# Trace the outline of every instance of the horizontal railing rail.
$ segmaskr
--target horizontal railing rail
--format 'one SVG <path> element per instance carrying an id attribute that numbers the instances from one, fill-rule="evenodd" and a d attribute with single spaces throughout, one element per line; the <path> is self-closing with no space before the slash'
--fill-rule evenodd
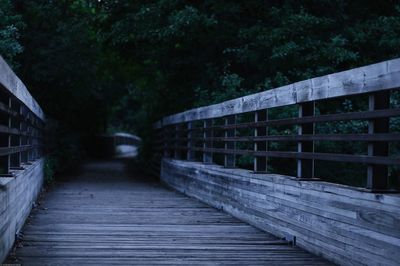
<path id="1" fill-rule="evenodd" d="M 115 144 L 116 146 L 119 145 L 129 145 L 136 146 L 140 145 L 141 141 L 142 140 L 138 137 L 137 136 L 125 133 L 117 133 L 113 135 Z"/>
<path id="2" fill-rule="evenodd" d="M 0 55 L 0 175 L 8 175 L 13 174 L 13 171 L 21 169 L 25 164 L 29 164 L 43 155 L 43 147 L 44 143 L 43 134 L 45 127 L 45 116 L 39 105 L 28 91 L 23 83 L 14 73 Z"/>
<path id="3" fill-rule="evenodd" d="M 269 164 L 270 158 L 295 160 L 296 175 L 299 180 L 315 180 L 316 164 L 322 161 L 359 164 L 365 165 L 366 187 L 371 190 L 388 190 L 391 186 L 389 177 L 400 164 L 398 145 L 400 138 L 400 94 L 398 89 L 400 85 L 400 58 L 379 63 L 294 83 L 281 87 L 208 106 L 194 109 L 166 117 L 154 124 L 156 135 L 154 154 L 159 167 L 162 157 L 200 161 L 204 163 L 217 163 L 231 168 L 238 167 L 238 157 L 249 156 L 255 173 L 267 173 L 271 171 Z M 343 111 L 345 101 L 356 106 Z M 320 144 L 332 142 L 331 149 L 321 149 L 327 146 Z M 332 152 L 332 147 L 340 149 Z"/>

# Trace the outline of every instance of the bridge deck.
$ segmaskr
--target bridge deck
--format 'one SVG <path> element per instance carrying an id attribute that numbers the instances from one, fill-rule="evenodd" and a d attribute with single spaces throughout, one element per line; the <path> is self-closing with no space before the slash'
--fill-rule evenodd
<path id="1" fill-rule="evenodd" d="M 142 264 L 185 265 L 213 265 L 217 264 L 258 265 L 327 265 L 325 261 L 298 248 L 290 246 L 274 237 L 209 206 L 176 192 L 167 189 L 155 181 L 139 177 L 131 177 L 125 173 L 123 164 L 117 161 L 86 164 L 84 173 L 76 178 L 59 184 L 47 194 L 39 207 L 34 210 L 23 230 L 23 240 L 8 261 L 16 263 L 15 259 L 24 265 L 82 265 L 91 264 L 96 265 L 113 264 L 138 265 Z"/>

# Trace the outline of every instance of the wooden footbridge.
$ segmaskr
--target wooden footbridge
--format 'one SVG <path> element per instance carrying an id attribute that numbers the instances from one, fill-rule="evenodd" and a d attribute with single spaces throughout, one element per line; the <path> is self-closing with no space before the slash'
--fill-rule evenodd
<path id="1" fill-rule="evenodd" d="M 38 197 L 43 183 L 46 148 L 45 117 L 39 106 L 5 62 L 0 57 L 0 159 L 2 175 L 0 181 L 0 262 L 27 265 L 327 265 L 400 265 L 400 214 L 399 175 L 400 107 L 400 59 L 393 60 L 312 79 L 214 105 L 191 110 L 164 118 L 154 125 L 155 144 L 154 161 L 156 175 L 153 179 L 137 169 L 132 172 L 132 162 L 126 159 L 85 162 L 81 174 L 62 181 Z M 329 174 L 332 164 L 338 169 L 355 165 L 362 182 L 357 187 L 329 182 L 320 173 Z M 361 143 L 358 150 L 332 151 L 319 142 Z M 347 111 L 327 112 L 323 107 L 343 101 L 357 102 L 357 107 Z M 355 121 L 360 128 L 354 132 L 340 132 L 343 125 Z M 131 145 L 126 134 L 113 137 L 113 144 Z M 290 117 L 281 117 L 282 110 L 289 110 Z"/>
<path id="2" fill-rule="evenodd" d="M 177 192 L 167 189 L 158 182 L 138 173 L 126 174 L 123 163 L 116 161 L 103 161 L 86 164 L 82 174 L 67 182 L 60 183 L 46 194 L 40 204 L 32 213 L 23 230 L 23 239 L 13 255 L 16 261 L 11 257 L 9 263 L 21 263 L 25 265 L 149 265 L 213 265 L 218 264 L 241 265 L 328 265 L 325 261 L 286 242 L 246 224 L 233 217 Z"/>

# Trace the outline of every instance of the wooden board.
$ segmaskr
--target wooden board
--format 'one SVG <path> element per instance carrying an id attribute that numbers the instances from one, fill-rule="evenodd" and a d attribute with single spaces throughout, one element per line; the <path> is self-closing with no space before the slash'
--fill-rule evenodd
<path id="1" fill-rule="evenodd" d="M 37 116 L 42 120 L 45 120 L 45 116 L 44 113 L 39 105 L 29 92 L 26 87 L 23 83 L 15 74 L 2 57 L 0 55 L 0 84 L 7 90 L 23 103 Z"/>
<path id="2" fill-rule="evenodd" d="M 400 194 L 384 194 L 364 192 L 358 189 L 342 185 L 319 181 L 301 181 L 292 177 L 270 174 L 255 174 L 243 169 L 229 169 L 216 165 L 206 165 L 201 163 L 176 160 L 164 159 L 162 166 L 162 180 L 171 186 L 184 193 L 223 210 L 268 232 L 282 236 L 289 235 L 296 236 L 298 245 L 323 256 L 341 265 L 397 265 L 400 260 L 400 229 L 398 225 L 400 221 Z"/>
<path id="3" fill-rule="evenodd" d="M 220 264 L 239 265 L 329 265 L 326 261 L 300 249 L 287 244 L 287 242 L 253 227 L 225 213 L 175 191 L 165 188 L 159 182 L 137 175 L 132 177 L 124 172 L 124 164 L 117 162 L 88 163 L 83 174 L 67 182 L 59 183 L 56 188 L 46 194 L 40 206 L 34 210 L 23 229 L 23 240 L 7 262 L 28 265 L 114 265 L 118 264 L 129 265 L 216 265 Z"/>
<path id="4" fill-rule="evenodd" d="M 354 95 L 365 93 L 391 89 L 400 87 L 400 59 L 394 59 L 374 64 L 310 79 L 298 82 L 277 88 L 226 101 L 221 103 L 193 109 L 166 117 L 154 124 L 154 128 L 159 128 L 168 125 L 203 119 L 208 119 L 249 112 L 270 108 L 338 97 Z"/>

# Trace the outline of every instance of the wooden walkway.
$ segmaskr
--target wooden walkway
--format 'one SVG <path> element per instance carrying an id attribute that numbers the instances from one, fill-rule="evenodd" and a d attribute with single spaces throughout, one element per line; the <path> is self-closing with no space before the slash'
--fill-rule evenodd
<path id="1" fill-rule="evenodd" d="M 34 210 L 23 230 L 23 240 L 15 251 L 14 258 L 10 257 L 7 262 L 28 265 L 154 265 L 249 265 L 328 265 L 325 261 L 298 248 L 290 246 L 274 237 L 207 205 L 164 187 L 157 182 L 139 176 L 131 177 L 125 173 L 123 164 L 115 161 L 86 164 L 83 174 L 67 182 L 60 183 L 46 195 L 40 206 Z"/>

